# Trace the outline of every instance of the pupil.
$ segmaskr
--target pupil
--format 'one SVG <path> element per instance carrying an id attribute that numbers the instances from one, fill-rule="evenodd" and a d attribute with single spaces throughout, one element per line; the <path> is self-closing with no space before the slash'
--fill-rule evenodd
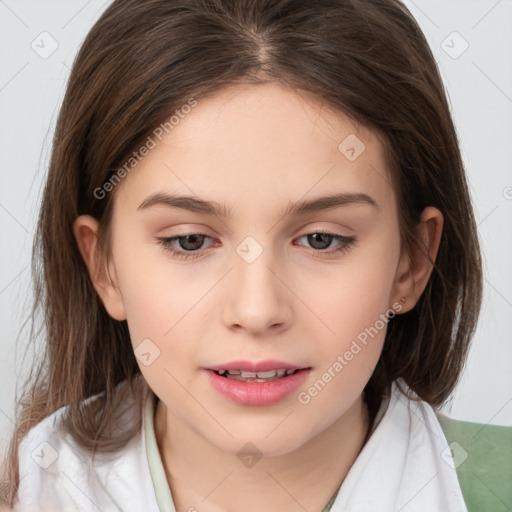
<path id="1" fill-rule="evenodd" d="M 313 248 L 319 249 L 323 249 L 327 248 L 330 244 L 333 238 L 333 236 L 329 234 L 323 233 L 316 233 L 308 235 L 308 241 Z"/>
<path id="2" fill-rule="evenodd" d="M 200 248 L 202 244 L 204 239 L 204 235 L 187 235 L 179 238 L 179 243 L 182 249 L 190 251 L 196 250 Z M 185 243 L 182 242 L 185 240 Z"/>

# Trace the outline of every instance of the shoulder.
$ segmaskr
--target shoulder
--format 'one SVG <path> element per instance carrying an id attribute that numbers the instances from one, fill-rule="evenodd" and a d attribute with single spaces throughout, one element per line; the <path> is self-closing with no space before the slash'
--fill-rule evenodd
<path id="1" fill-rule="evenodd" d="M 68 407 L 63 407 L 46 418 L 30 430 L 20 443 L 19 452 L 19 468 L 20 482 L 18 494 L 18 510 L 22 512 L 39 511 L 84 511 L 101 509 L 105 512 L 130 509 L 133 504 L 133 497 L 138 498 L 137 491 L 132 490 L 133 482 L 137 480 L 139 492 L 142 496 L 152 490 L 151 480 L 148 466 L 142 429 L 124 446 L 117 451 L 92 455 L 91 451 L 77 442 L 65 426 L 64 419 Z M 122 423 L 140 421 L 142 406 L 149 393 L 141 387 L 131 401 L 127 403 L 122 416 Z"/>
<path id="2" fill-rule="evenodd" d="M 478 511 L 486 508 L 501 509 L 505 506 L 508 510 L 512 510 L 512 494 L 509 489 L 512 481 L 512 431 L 511 427 L 457 420 L 449 417 L 439 411 L 438 418 L 448 442 L 449 449 L 452 455 L 451 464 L 455 467 L 469 511 Z"/>
<path id="3" fill-rule="evenodd" d="M 384 496 L 393 496 L 394 507 L 390 501 L 388 509 L 394 511 L 397 504 L 401 504 L 404 510 L 413 511 L 435 510 L 466 511 L 462 494 L 455 470 L 448 462 L 451 455 L 444 435 L 433 408 L 428 402 L 424 401 L 400 378 L 392 382 L 387 398 L 387 407 L 373 434 L 361 453 L 361 460 L 357 461 L 359 472 L 369 474 L 373 482 L 380 481 L 394 489 L 394 494 L 383 490 Z M 377 502 L 374 510 L 385 510 Z"/>
<path id="4" fill-rule="evenodd" d="M 391 423 L 397 430 L 408 431 L 410 434 L 410 440 L 419 456 L 424 453 L 447 446 L 446 439 L 442 428 L 437 418 L 434 408 L 427 402 L 422 400 L 406 383 L 403 379 L 399 378 L 392 383 L 391 391 L 391 395 L 389 399 L 389 414 Z"/>
<path id="5" fill-rule="evenodd" d="M 386 391 L 380 410 L 380 419 L 344 479 L 337 498 L 332 507 L 332 512 L 368 510 L 381 512 L 395 510 L 411 512 L 440 511 L 463 512 L 467 511 L 455 472 L 443 459 L 446 442 L 432 407 L 413 393 L 402 380 L 396 379 Z"/>

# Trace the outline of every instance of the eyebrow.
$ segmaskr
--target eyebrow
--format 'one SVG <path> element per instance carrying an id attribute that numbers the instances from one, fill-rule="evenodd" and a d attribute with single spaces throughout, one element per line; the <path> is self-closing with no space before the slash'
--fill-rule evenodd
<path id="1" fill-rule="evenodd" d="M 206 201 L 196 197 L 158 192 L 149 196 L 139 205 L 138 210 L 142 210 L 147 209 L 153 206 L 164 206 L 178 208 L 193 212 L 211 215 L 223 218 L 227 218 L 232 217 L 232 211 L 227 205 L 212 201 Z M 332 209 L 343 206 L 354 205 L 369 205 L 379 210 L 378 204 L 368 195 L 363 193 L 338 193 L 307 200 L 302 200 L 294 203 L 290 202 L 286 208 L 280 213 L 280 217 L 299 215 Z"/>

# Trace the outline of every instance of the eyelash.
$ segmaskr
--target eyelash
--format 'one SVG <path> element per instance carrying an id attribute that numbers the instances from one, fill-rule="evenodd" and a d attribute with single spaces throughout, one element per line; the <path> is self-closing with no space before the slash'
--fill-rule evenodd
<path id="1" fill-rule="evenodd" d="M 212 239 L 209 236 L 203 233 L 189 233 L 170 237 L 158 237 L 157 239 L 166 251 L 169 251 L 176 259 L 194 259 L 202 255 L 200 250 L 190 251 L 177 250 L 172 246 L 173 242 L 188 236 L 201 236 Z M 328 235 L 333 237 L 333 241 L 336 240 L 341 243 L 338 247 L 332 250 L 318 249 L 311 248 L 312 250 L 321 254 L 327 254 L 329 255 L 337 253 L 341 254 L 349 250 L 356 240 L 357 238 L 335 234 L 327 231 L 315 231 L 313 232 L 305 234 L 297 238 L 307 237 L 308 235 L 319 234 Z"/>

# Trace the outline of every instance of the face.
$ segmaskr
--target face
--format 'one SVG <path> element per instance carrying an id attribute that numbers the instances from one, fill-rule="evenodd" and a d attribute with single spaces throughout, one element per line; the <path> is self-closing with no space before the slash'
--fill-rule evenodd
<path id="1" fill-rule="evenodd" d="M 168 418 L 226 452 L 236 453 L 249 439 L 265 455 L 279 455 L 295 450 L 339 421 L 358 402 L 379 358 L 389 318 L 400 297 L 396 291 L 397 270 L 401 260 L 396 200 L 385 165 L 382 144 L 375 135 L 351 123 L 344 115 L 327 110 L 316 98 L 273 84 L 232 88 L 216 96 L 202 100 L 169 131 L 117 187 L 113 213 L 111 275 L 119 291 L 119 298 L 139 365 L 148 384 L 165 405 Z M 236 361 L 269 364 L 259 369 L 303 369 L 292 375 L 269 382 L 244 382 L 216 375 L 210 368 L 224 368 Z"/>

